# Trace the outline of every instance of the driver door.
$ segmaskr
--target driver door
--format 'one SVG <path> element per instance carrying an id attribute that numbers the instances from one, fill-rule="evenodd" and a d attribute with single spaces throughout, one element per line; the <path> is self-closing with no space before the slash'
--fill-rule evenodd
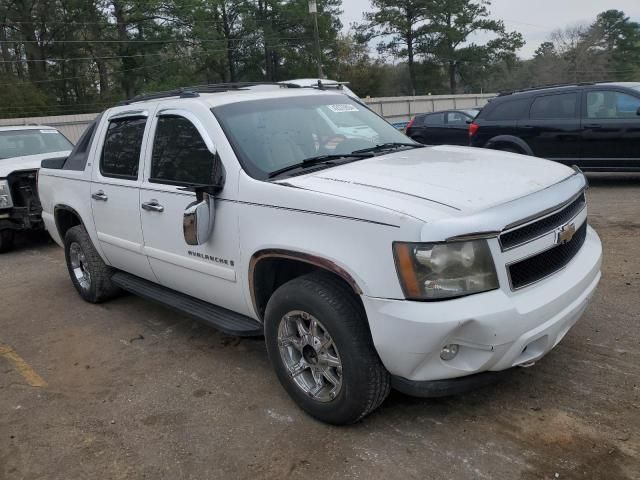
<path id="1" fill-rule="evenodd" d="M 200 113 L 161 106 L 151 126 L 150 144 L 146 155 L 144 177 L 140 192 L 140 213 L 144 238 L 144 250 L 149 259 L 153 271 L 162 285 L 208 302 L 239 312 L 246 310 L 246 303 L 242 294 L 243 289 L 237 287 L 236 267 L 238 259 L 238 231 L 237 204 L 229 200 L 231 188 L 227 184 L 214 201 L 215 216 L 213 232 L 204 244 L 195 246 L 186 244 L 183 231 L 183 220 L 185 211 L 196 199 L 195 194 L 183 189 L 191 185 L 210 185 L 214 169 L 218 167 L 220 160 L 213 142 L 209 135 L 207 122 L 214 122 L 212 114 L 203 106 Z"/>

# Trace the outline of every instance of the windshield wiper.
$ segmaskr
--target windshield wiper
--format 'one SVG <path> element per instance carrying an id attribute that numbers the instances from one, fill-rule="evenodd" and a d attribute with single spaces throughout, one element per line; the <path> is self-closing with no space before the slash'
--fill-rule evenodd
<path id="1" fill-rule="evenodd" d="M 425 145 L 417 143 L 390 142 L 387 143 L 379 144 L 373 147 L 368 148 L 354 151 L 352 154 L 356 154 L 372 152 L 376 152 L 384 150 L 389 150 L 403 147 L 420 148 L 424 148 Z"/>
<path id="2" fill-rule="evenodd" d="M 305 159 L 300 162 L 282 168 L 269 173 L 268 178 L 273 178 L 283 173 L 301 168 L 306 168 L 315 165 L 322 164 L 333 165 L 333 160 L 338 160 L 348 158 L 371 158 L 374 153 L 362 152 L 353 152 L 346 154 L 331 154 L 315 156 Z"/>

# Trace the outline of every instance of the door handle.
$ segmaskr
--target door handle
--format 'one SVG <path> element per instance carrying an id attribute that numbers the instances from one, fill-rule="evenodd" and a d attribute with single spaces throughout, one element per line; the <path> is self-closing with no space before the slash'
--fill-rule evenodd
<path id="1" fill-rule="evenodd" d="M 101 201 L 105 201 L 105 203 L 108 199 L 108 196 L 101 190 L 98 191 L 92 194 L 91 196 L 94 200 Z"/>
<path id="2" fill-rule="evenodd" d="M 593 123 L 591 124 L 585 124 L 584 126 L 587 128 L 595 129 L 599 129 L 603 128 L 601 124 Z"/>
<path id="3" fill-rule="evenodd" d="M 141 205 L 143 209 L 149 211 L 161 212 L 165 211 L 163 206 L 159 204 L 157 200 L 150 200 L 152 201 L 142 203 Z"/>

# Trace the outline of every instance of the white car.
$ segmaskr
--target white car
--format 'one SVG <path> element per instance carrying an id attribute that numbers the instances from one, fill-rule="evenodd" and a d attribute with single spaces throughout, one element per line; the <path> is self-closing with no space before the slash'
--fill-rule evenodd
<path id="1" fill-rule="evenodd" d="M 54 156 L 67 157 L 73 145 L 55 128 L 44 126 L 11 126 L 9 127 L 0 127 L 0 253 L 4 253 L 12 248 L 16 231 L 33 230 L 39 230 L 44 227 L 40 216 L 41 210 L 36 187 L 37 171 L 42 160 Z"/>
<path id="2" fill-rule="evenodd" d="M 455 393 L 491 380 L 497 371 L 533 364 L 551 350 L 582 315 L 600 279 L 601 241 L 587 224 L 586 179 L 579 171 L 542 159 L 482 149 L 417 144 L 339 89 L 284 88 L 261 91 L 224 85 L 139 98 L 104 112 L 85 134 L 68 161 L 43 161 L 39 185 L 47 230 L 64 249 L 71 280 L 82 297 L 89 302 L 103 302 L 124 289 L 165 304 L 234 335 L 264 335 L 270 359 L 281 384 L 300 407 L 318 419 L 338 425 L 358 421 L 381 404 L 392 387 L 412 395 L 433 396 Z M 321 113 L 325 109 L 355 117 L 376 132 L 376 140 L 348 136 L 336 143 L 336 133 Z"/>

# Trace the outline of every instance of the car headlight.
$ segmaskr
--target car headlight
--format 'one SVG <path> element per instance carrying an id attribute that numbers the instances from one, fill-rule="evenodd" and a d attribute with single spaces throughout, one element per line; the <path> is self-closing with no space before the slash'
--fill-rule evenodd
<path id="1" fill-rule="evenodd" d="M 13 207 L 13 204 L 9 187 L 7 180 L 0 180 L 0 209 L 9 208 Z"/>
<path id="2" fill-rule="evenodd" d="M 499 285 L 494 262 L 486 239 L 470 241 L 443 243 L 414 243 L 394 242 L 393 248 L 397 272 L 406 298 L 413 300 L 435 300 L 458 297 L 497 289 Z"/>

